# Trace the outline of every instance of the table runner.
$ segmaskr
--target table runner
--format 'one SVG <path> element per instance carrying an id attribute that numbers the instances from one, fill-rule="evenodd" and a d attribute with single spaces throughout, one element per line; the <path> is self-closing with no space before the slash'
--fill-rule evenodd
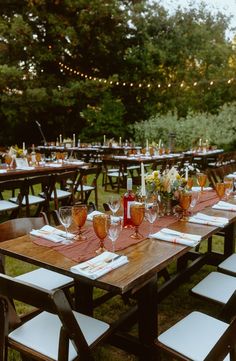
<path id="1" fill-rule="evenodd" d="M 56 250 L 63 255 L 68 258 L 78 263 L 85 261 L 92 258 L 92 257 L 96 256 L 96 251 L 99 247 L 99 241 L 93 230 L 92 221 L 89 225 L 89 221 L 84 228 L 83 234 L 88 238 L 84 241 L 76 241 L 73 243 L 68 245 L 56 244 L 41 238 L 37 238 L 32 236 L 32 241 L 36 244 L 52 248 Z M 172 224 L 178 220 L 175 216 L 171 215 L 172 216 L 164 216 L 157 219 L 153 225 L 151 225 L 146 221 L 143 222 L 139 228 L 140 233 L 144 236 L 142 237 L 144 238 L 136 240 L 130 237 L 131 234 L 134 233 L 134 229 L 123 229 L 118 239 L 115 244 L 116 252 L 124 249 L 132 245 L 134 245 L 142 241 L 148 237 L 148 234 L 158 232 L 161 228 L 166 227 Z M 218 197 L 216 195 L 214 191 L 209 191 L 201 193 L 200 197 L 199 202 L 194 209 L 194 213 L 199 211 L 203 209 L 208 206 L 212 205 L 218 201 Z M 112 243 L 107 236 L 104 243 L 107 250 L 112 251 Z"/>

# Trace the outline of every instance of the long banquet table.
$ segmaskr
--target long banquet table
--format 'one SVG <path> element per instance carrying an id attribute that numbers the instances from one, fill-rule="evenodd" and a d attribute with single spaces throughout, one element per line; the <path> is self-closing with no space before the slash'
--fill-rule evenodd
<path id="1" fill-rule="evenodd" d="M 183 245 L 147 238 L 149 231 L 148 225 L 145 221 L 139 230 L 144 236 L 143 240 L 134 244 L 130 243 L 130 230 L 123 230 L 123 238 L 117 241 L 117 253 L 128 256 L 129 262 L 121 267 L 95 280 L 71 272 L 70 268 L 87 257 L 91 257 L 86 244 L 80 242 L 73 244 L 71 255 L 67 248 L 72 246 L 50 246 L 41 239 L 28 235 L 0 243 L 0 253 L 31 263 L 35 265 L 56 271 L 74 278 L 75 284 L 76 305 L 77 309 L 91 315 L 93 311 L 93 288 L 96 287 L 114 294 L 127 295 L 133 297 L 137 300 L 137 306 L 133 315 L 138 323 L 138 338 L 122 332 L 124 324 L 132 317 L 130 312 L 120 318 L 120 331 L 115 333 L 111 340 L 112 344 L 121 346 L 138 355 L 141 360 L 158 360 L 158 351 L 154 345 L 154 341 L 158 334 L 158 304 L 163 296 L 178 286 L 179 280 L 183 281 L 186 275 L 195 272 L 202 265 L 210 260 L 209 254 L 198 254 L 199 262 L 199 267 L 197 265 L 197 256 L 193 262 L 193 268 L 183 266 L 179 268 L 179 278 L 175 277 L 174 282 L 167 282 L 167 288 L 159 290 L 157 282 L 158 274 L 172 262 L 178 261 L 187 256 L 192 249 Z M 154 225 L 155 231 L 165 226 L 183 232 L 201 235 L 203 241 L 218 232 L 221 228 L 213 226 L 196 224 L 176 220 L 174 216 L 160 218 Z M 229 224 L 226 228 L 225 247 L 222 259 L 234 251 L 235 244 L 234 235 L 234 224 L 236 220 L 236 212 L 214 210 L 209 206 L 204 209 L 204 213 L 228 218 Z M 92 249 L 98 247 L 98 242 L 94 234 L 92 237 L 91 223 L 87 222 L 86 230 L 90 233 L 87 242 L 93 244 Z M 217 202 L 216 198 L 212 197 L 210 204 Z M 107 241 L 105 246 L 110 247 Z M 236 203 L 233 198 L 232 202 Z"/>

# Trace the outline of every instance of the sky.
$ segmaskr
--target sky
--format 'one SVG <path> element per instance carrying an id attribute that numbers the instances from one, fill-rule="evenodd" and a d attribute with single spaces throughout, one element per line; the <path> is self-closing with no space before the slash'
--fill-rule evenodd
<path id="1" fill-rule="evenodd" d="M 206 4 L 208 8 L 213 14 L 219 11 L 227 15 L 233 15 L 233 17 L 231 21 L 231 27 L 236 27 L 236 0 L 208 0 L 206 1 L 202 1 L 202 2 L 207 3 Z M 181 6 L 183 8 L 188 8 L 189 3 L 192 1 L 188 0 L 159 0 L 160 4 L 162 5 L 171 12 L 171 10 L 174 10 L 177 6 Z M 194 4 L 194 6 L 201 3 L 201 2 L 200 0 L 196 0 L 191 2 L 195 3 Z M 232 38 L 233 34 L 229 32 L 228 34 L 227 32 L 227 37 Z"/>

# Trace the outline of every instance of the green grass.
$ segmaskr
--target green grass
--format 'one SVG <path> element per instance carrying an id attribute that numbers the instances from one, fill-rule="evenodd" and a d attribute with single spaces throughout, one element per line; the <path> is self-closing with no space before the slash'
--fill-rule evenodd
<path id="1" fill-rule="evenodd" d="M 187 314 L 194 310 L 199 310 L 217 317 L 220 310 L 220 306 L 205 302 L 190 295 L 189 290 L 210 272 L 215 267 L 205 266 L 204 267 L 176 290 L 162 301 L 159 306 L 159 314 L 158 323 L 159 331 L 162 332 Z M 111 322 L 117 318 L 127 307 L 120 296 L 117 296 L 95 310 L 95 316 L 109 322 Z M 123 351 L 107 345 L 96 349 L 95 358 L 98 361 L 106 361 L 110 360 L 115 361 L 134 361 L 138 358 Z M 7 273 L 13 276 L 31 270 L 33 266 L 13 259 L 7 258 L 6 263 L 6 267 Z M 107 202 L 111 193 L 104 191 L 101 185 L 101 175 L 99 178 L 99 209 L 103 211 L 102 203 Z M 217 250 L 222 251 L 222 239 L 219 237 L 214 237 L 214 249 Z M 15 352 L 10 351 L 9 356 L 10 361 L 16 361 L 20 360 L 20 356 Z M 27 306 L 18 303 L 17 308 L 19 312 L 24 312 L 27 308 Z M 174 263 L 168 268 L 171 273 L 175 273 L 175 265 Z M 172 359 L 163 354 L 162 361 L 167 361 Z M 137 334 L 137 330 L 135 326 L 131 331 L 133 334 Z M 95 295 L 98 295 L 103 291 L 95 290 Z M 207 245 L 203 243 L 202 247 L 203 251 Z M 122 194 L 126 190 L 122 190 L 121 193 Z"/>

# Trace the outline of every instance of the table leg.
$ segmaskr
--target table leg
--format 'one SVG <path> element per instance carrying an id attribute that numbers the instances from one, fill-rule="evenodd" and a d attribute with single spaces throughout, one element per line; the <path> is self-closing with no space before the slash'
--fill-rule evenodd
<path id="1" fill-rule="evenodd" d="M 159 359 L 156 346 L 154 344 L 155 339 L 157 338 L 158 332 L 158 308 L 157 285 L 157 275 L 150 280 L 150 282 L 137 292 L 138 312 L 138 324 L 139 340 L 143 346 L 144 345 L 148 347 L 148 352 L 145 346 L 145 350 L 140 356 L 140 361 L 153 360 L 157 361 Z"/>
<path id="2" fill-rule="evenodd" d="M 75 280 L 74 293 L 75 291 L 75 309 L 80 312 L 90 316 L 93 316 L 93 287 L 84 283 L 79 282 Z"/>

